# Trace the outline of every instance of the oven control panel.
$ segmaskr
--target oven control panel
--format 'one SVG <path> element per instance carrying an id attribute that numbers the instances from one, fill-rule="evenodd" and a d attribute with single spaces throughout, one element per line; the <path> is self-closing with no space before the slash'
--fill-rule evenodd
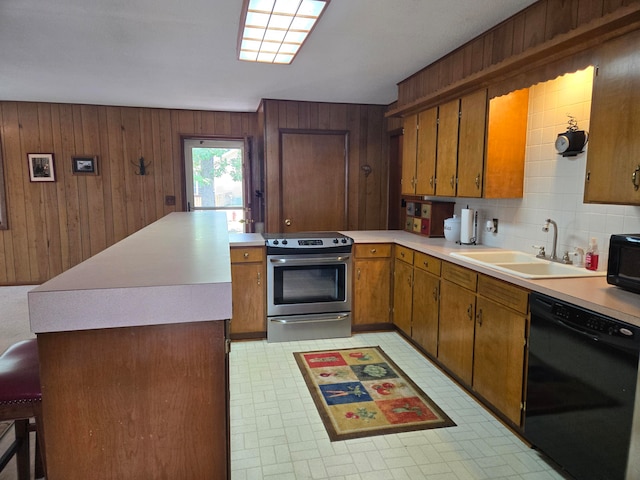
<path id="1" fill-rule="evenodd" d="M 317 236 L 306 236 L 303 234 L 263 234 L 265 241 L 268 254 L 270 249 L 287 250 L 291 251 L 296 250 L 300 252 L 311 251 L 315 252 L 328 251 L 350 251 L 354 241 L 349 237 L 336 233 L 335 235 Z"/>

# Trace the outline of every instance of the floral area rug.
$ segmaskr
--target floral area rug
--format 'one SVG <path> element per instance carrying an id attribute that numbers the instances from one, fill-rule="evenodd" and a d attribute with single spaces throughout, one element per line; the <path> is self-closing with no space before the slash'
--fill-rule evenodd
<path id="1" fill-rule="evenodd" d="M 451 426 L 456 424 L 378 347 L 362 347 L 349 349 L 293 353 L 323 421 L 331 441 L 343 440 L 377 435 Z"/>

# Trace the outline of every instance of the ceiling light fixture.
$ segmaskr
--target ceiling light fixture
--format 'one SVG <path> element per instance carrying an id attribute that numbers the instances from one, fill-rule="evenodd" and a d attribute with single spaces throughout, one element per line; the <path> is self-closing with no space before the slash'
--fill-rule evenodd
<path id="1" fill-rule="evenodd" d="M 317 22 L 330 0 L 244 0 L 238 40 L 238 56 L 240 60 L 267 63 L 290 64 Z"/>

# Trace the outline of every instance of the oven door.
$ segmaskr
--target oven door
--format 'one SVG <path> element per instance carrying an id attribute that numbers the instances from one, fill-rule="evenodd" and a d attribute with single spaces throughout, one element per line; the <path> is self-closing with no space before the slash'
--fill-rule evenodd
<path id="1" fill-rule="evenodd" d="M 301 254 L 299 255 L 267 255 L 267 288 L 268 292 L 267 307 L 267 316 L 297 315 L 338 312 L 351 312 L 351 254 Z"/>

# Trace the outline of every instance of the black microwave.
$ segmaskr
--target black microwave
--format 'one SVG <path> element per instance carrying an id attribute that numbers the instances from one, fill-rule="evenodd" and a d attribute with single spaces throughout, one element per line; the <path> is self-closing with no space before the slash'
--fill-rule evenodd
<path id="1" fill-rule="evenodd" d="M 640 294 L 640 234 L 616 234 L 611 236 L 610 241 L 607 274 L 607 283 L 614 285 Z"/>

